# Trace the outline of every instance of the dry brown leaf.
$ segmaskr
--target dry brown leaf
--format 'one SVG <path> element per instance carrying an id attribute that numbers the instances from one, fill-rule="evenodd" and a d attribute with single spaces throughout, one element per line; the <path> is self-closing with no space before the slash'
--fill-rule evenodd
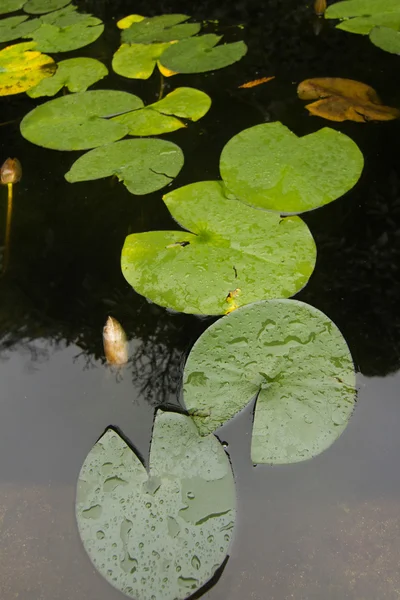
<path id="1" fill-rule="evenodd" d="M 275 76 L 271 76 L 269 77 L 265 77 L 248 82 L 245 83 L 237 87 L 242 88 L 251 88 L 260 85 L 269 81 L 275 78 Z"/>
<path id="2" fill-rule="evenodd" d="M 386 121 L 395 119 L 400 117 L 400 110 L 383 105 L 375 90 L 371 87 L 363 83 L 349 79 L 328 77 L 307 79 L 300 83 L 297 90 L 299 98 L 304 100 L 319 99 L 315 102 L 306 105 L 307 110 L 314 115 L 334 121 L 352 120 L 357 122 L 378 121 Z"/>

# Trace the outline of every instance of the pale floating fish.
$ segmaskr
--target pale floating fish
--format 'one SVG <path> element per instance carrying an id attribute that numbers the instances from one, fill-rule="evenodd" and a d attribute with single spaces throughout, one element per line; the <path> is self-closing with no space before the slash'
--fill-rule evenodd
<path id="1" fill-rule="evenodd" d="M 120 323 L 113 317 L 109 316 L 103 330 L 103 342 L 106 359 L 109 364 L 116 365 L 125 365 L 128 361 L 128 344 L 126 335 Z"/>

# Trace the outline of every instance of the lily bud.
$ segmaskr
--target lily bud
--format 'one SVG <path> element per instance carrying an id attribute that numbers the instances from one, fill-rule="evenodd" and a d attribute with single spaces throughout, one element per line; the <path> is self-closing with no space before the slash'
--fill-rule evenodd
<path id="1" fill-rule="evenodd" d="M 314 7 L 314 8 L 316 15 L 321 16 L 325 13 L 327 6 L 326 0 L 315 0 Z"/>
<path id="2" fill-rule="evenodd" d="M 109 364 L 118 365 L 126 364 L 128 360 L 128 344 L 124 330 L 118 321 L 114 317 L 109 316 L 103 330 L 103 342 L 106 359 Z"/>
<path id="3" fill-rule="evenodd" d="M 17 158 L 8 158 L 3 164 L 0 170 L 0 180 L 2 184 L 14 184 L 20 181 L 22 174 L 22 169 L 21 164 Z"/>

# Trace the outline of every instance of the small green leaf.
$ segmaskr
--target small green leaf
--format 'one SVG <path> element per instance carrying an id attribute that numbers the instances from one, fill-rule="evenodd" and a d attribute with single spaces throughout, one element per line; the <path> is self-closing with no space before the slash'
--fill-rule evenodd
<path id="1" fill-rule="evenodd" d="M 398 0 L 346 0 L 344 1 L 335 3 L 328 7 L 325 13 L 325 18 L 332 19 L 342 19 L 343 21 L 336 28 L 358 34 L 368 35 L 375 26 L 383 26 L 398 29 L 400 26 L 400 4 Z"/>
<path id="2" fill-rule="evenodd" d="M 385 51 L 395 54 L 400 55 L 400 32 L 390 28 L 384 27 L 375 27 L 370 34 L 370 40 L 378 47 Z"/>
<path id="3" fill-rule="evenodd" d="M 226 186 L 239 199 L 253 206 L 282 213 L 300 213 L 320 207 L 338 198 L 351 189 L 359 179 L 363 166 L 363 156 L 356 144 L 347 136 L 328 127 L 300 138 L 279 122 L 258 125 L 242 131 L 228 141 L 221 154 L 220 163 L 220 172 Z"/>
<path id="4" fill-rule="evenodd" d="M 199 73 L 223 68 L 236 62 L 242 58 L 247 52 L 247 46 L 243 41 L 226 44 L 221 44 L 217 46 L 222 37 L 214 34 L 207 34 L 202 36 L 186 39 L 170 46 L 162 55 L 160 59 L 162 66 L 175 73 Z"/>
<path id="5" fill-rule="evenodd" d="M 51 12 L 62 8 L 69 4 L 70 4 L 71 0 L 28 0 L 24 6 L 24 11 L 31 14 L 39 14 Z"/>
<path id="6" fill-rule="evenodd" d="M 108 71 L 104 64 L 97 60 L 92 58 L 75 58 L 65 60 L 58 63 L 56 72 L 52 77 L 42 81 L 36 86 L 28 91 L 28 95 L 33 98 L 44 96 L 53 96 L 65 86 L 69 91 L 74 93 L 86 91 L 86 89 L 107 75 Z"/>
<path id="7" fill-rule="evenodd" d="M 32 32 L 41 25 L 40 19 L 33 19 L 27 20 L 29 17 L 25 15 L 4 18 L 0 20 L 0 42 L 6 42 L 15 40 L 24 37 L 28 37 L 28 34 Z"/>
<path id="8" fill-rule="evenodd" d="M 200 437 L 191 419 L 184 415 L 159 411 L 155 419 L 148 474 L 138 458 L 115 431 L 109 429 L 92 448 L 82 467 L 77 485 L 76 516 L 82 542 L 96 569 L 115 587 L 129 597 L 144 600 L 182 600 L 190 596 L 211 579 L 228 554 L 235 522 L 236 510 L 235 486 L 229 460 L 222 446 L 214 436 Z"/>
<path id="9" fill-rule="evenodd" d="M 181 149 L 171 142 L 158 139 L 138 139 L 134 140 L 125 140 L 103 146 L 85 154 L 73 164 L 70 170 L 65 176 L 70 183 L 98 179 L 116 175 L 132 194 L 141 195 L 148 194 L 168 185 L 178 174 L 183 165 L 184 159 Z"/>
<path id="10" fill-rule="evenodd" d="M 144 18 L 142 21 L 133 23 L 129 28 L 123 30 L 121 36 L 122 42 L 130 44 L 134 43 L 147 44 L 157 42 L 168 42 L 190 37 L 198 33 L 201 29 L 201 25 L 197 23 L 181 23 L 188 20 L 190 16 L 179 14 L 169 14 L 148 18 Z"/>
<path id="11" fill-rule="evenodd" d="M 27 0 L 2 0 L 0 6 L 0 14 L 5 14 L 16 11 L 22 8 L 26 1 Z"/>
<path id="12" fill-rule="evenodd" d="M 182 227 L 191 231 L 156 231 L 129 235 L 126 239 L 122 252 L 121 263 L 123 275 L 136 291 L 158 304 L 181 312 L 199 314 L 223 314 L 239 306 L 267 297 L 287 297 L 295 294 L 306 284 L 314 268 L 316 252 L 313 238 L 305 223 L 298 217 L 282 218 L 272 213 L 262 213 L 225 196 L 223 186 L 217 180 L 192 184 L 168 193 L 163 199 L 172 215 Z"/>
<path id="13" fill-rule="evenodd" d="M 137 79 L 148 79 L 152 74 L 158 59 L 170 45 L 170 43 L 160 43 L 158 44 L 122 44 L 113 56 L 112 63 L 113 70 L 118 74 L 128 78 Z"/>
<path id="14" fill-rule="evenodd" d="M 127 112 L 143 106 L 141 99 L 134 95 L 126 92 L 106 90 L 95 90 L 58 98 L 47 102 L 35 108 L 23 118 L 20 128 L 23 136 L 30 142 L 47 148 L 59 150 L 79 150 L 91 148 L 117 140 L 125 136 L 129 128 L 108 118 L 117 114 Z"/>
<path id="15" fill-rule="evenodd" d="M 257 397 L 251 447 L 251 458 L 254 463 L 291 463 L 309 459 L 325 450 L 339 437 L 346 427 L 354 407 L 355 397 L 355 373 L 349 349 L 339 330 L 327 316 L 313 307 L 295 300 L 270 300 L 260 302 L 241 308 L 210 326 L 195 343 L 184 368 L 184 401 L 198 428 L 201 435 L 207 435 L 217 429 L 244 408 L 248 402 Z"/>
<path id="16" fill-rule="evenodd" d="M 125 124 L 129 129 L 129 135 L 141 136 L 156 135 L 173 131 L 186 126 L 184 123 L 175 117 L 179 117 L 194 121 L 199 120 L 209 109 L 211 105 L 211 98 L 206 94 L 196 89 L 190 88 L 177 88 L 169 94 L 163 99 L 145 108 L 141 109 L 115 117 L 114 120 Z"/>

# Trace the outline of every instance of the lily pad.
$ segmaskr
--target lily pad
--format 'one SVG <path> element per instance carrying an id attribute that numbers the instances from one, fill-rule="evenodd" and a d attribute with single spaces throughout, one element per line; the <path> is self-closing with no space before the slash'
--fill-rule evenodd
<path id="1" fill-rule="evenodd" d="M 113 56 L 112 63 L 113 70 L 118 74 L 131 79 L 148 79 L 152 74 L 159 58 L 170 45 L 170 43 L 160 43 L 156 44 L 122 44 Z"/>
<path id="2" fill-rule="evenodd" d="M 242 41 L 217 45 L 223 37 L 213 34 L 208 34 L 204 35 L 179 41 L 167 48 L 160 58 L 160 62 L 163 67 L 175 73 L 199 73 L 223 68 L 236 62 L 242 58 L 247 52 L 247 45 Z"/>
<path id="3" fill-rule="evenodd" d="M 229 140 L 222 152 L 220 162 L 220 172 L 226 186 L 238 199 L 257 207 L 282 213 L 300 213 L 320 207 L 338 198 L 351 189 L 359 179 L 363 166 L 363 156 L 356 144 L 348 136 L 327 127 L 303 137 L 298 137 L 278 121 L 255 126 L 241 132 Z"/>
<path id="4" fill-rule="evenodd" d="M 89 87 L 109 74 L 108 70 L 104 64 L 97 60 L 92 58 L 74 58 L 61 61 L 57 64 L 57 71 L 52 77 L 42 81 L 36 86 L 27 92 L 30 97 L 35 98 L 42 96 L 53 96 L 65 86 L 71 93 L 84 92 Z"/>
<path id="5" fill-rule="evenodd" d="M 184 39 L 197 34 L 201 28 L 201 24 L 197 23 L 183 23 L 191 17 L 181 14 L 168 14 L 149 18 L 144 18 L 139 21 L 133 22 L 128 28 L 124 28 L 121 37 L 122 42 L 131 44 L 134 43 L 147 44 L 157 42 L 167 42 Z"/>
<path id="6" fill-rule="evenodd" d="M 40 27 L 35 30 L 25 37 L 31 37 L 36 43 L 36 47 L 43 52 L 65 52 L 75 50 L 93 43 L 103 32 L 104 26 L 101 20 L 86 14 L 86 18 L 67 26 L 62 26 L 47 22 L 43 22 Z"/>
<path id="7" fill-rule="evenodd" d="M 89 453 L 82 467 L 77 485 L 76 514 L 79 531 L 84 546 L 96 569 L 115 587 L 129 597 L 142 600 L 178 600 L 187 598 L 211 579 L 228 554 L 235 522 L 236 508 L 235 485 L 229 460 L 222 446 L 214 436 L 200 437 L 190 417 L 180 414 L 158 411 L 155 420 L 148 473 L 139 459 L 115 431 L 108 429 Z"/>
<path id="8" fill-rule="evenodd" d="M 2 0 L 0 7 L 0 14 L 5 14 L 16 11 L 22 8 L 26 1 L 27 0 Z"/>
<path id="9" fill-rule="evenodd" d="M 30 142 L 47 148 L 59 150 L 79 150 L 91 148 L 120 139 L 128 133 L 128 128 L 124 124 L 116 122 L 109 118 L 117 114 L 127 112 L 143 106 L 141 99 L 134 95 L 126 92 L 106 90 L 95 90 L 58 98 L 47 102 L 35 108 L 23 118 L 20 128 L 23 136 Z"/>
<path id="10" fill-rule="evenodd" d="M 132 194 L 141 195 L 148 194 L 168 185 L 179 174 L 184 162 L 183 153 L 179 147 L 171 142 L 158 139 L 137 139 L 135 140 L 125 140 L 103 146 L 85 154 L 74 163 L 65 177 L 70 183 L 99 179 L 116 175 Z"/>
<path id="11" fill-rule="evenodd" d="M 56 69 L 56 65 L 52 58 L 35 50 L 35 45 L 31 42 L 26 42 L 6 47 L 0 51 L 0 96 L 18 94 L 26 91 L 37 84 L 42 80 L 51 76 Z"/>
<path id="12" fill-rule="evenodd" d="M 66 6 L 71 3 L 71 0 L 28 0 L 24 6 L 24 11 L 31 14 L 41 14 L 51 12 L 57 10 Z"/>
<path id="13" fill-rule="evenodd" d="M 370 39 L 372 43 L 381 49 L 388 52 L 395 54 L 400 55 L 400 32 L 390 28 L 386 27 L 375 27 L 370 34 Z"/>
<path id="14" fill-rule="evenodd" d="M 397 30 L 400 26 L 400 4 L 398 0 L 347 0 L 335 3 L 328 7 L 325 13 L 325 18 L 332 19 L 342 19 L 343 21 L 336 27 L 349 32 L 366 35 L 370 33 L 374 27 L 379 26 L 389 27 Z"/>
<path id="15" fill-rule="evenodd" d="M 41 23 L 39 19 L 32 19 L 28 20 L 28 15 L 21 15 L 0 20 L 0 42 L 6 42 L 11 41 L 25 37 L 39 27 Z"/>
<path id="16" fill-rule="evenodd" d="M 306 224 L 298 217 L 281 218 L 273 213 L 263 213 L 225 196 L 223 186 L 218 180 L 191 184 L 164 195 L 163 200 L 178 223 L 193 233 L 185 231 L 157 231 L 128 235 L 122 251 L 121 263 L 123 275 L 135 290 L 157 304 L 182 312 L 197 314 L 223 314 L 237 307 L 263 298 L 288 297 L 298 292 L 307 282 L 315 266 L 316 250 L 312 236 Z"/>
<path id="17" fill-rule="evenodd" d="M 114 120 L 125 124 L 129 129 L 129 135 L 142 136 L 157 135 L 173 131 L 186 126 L 185 123 L 176 117 L 179 117 L 193 121 L 197 121 L 207 113 L 211 105 L 211 100 L 209 96 L 203 92 L 196 89 L 183 87 L 176 89 L 161 100 L 147 107 L 115 117 Z"/>
<path id="18" fill-rule="evenodd" d="M 299 98 L 306 100 L 319 98 L 316 102 L 306 105 L 307 109 L 311 114 L 335 121 L 351 120 L 356 122 L 383 121 L 393 120 L 400 117 L 400 111 L 395 108 L 384 106 L 375 90 L 371 86 L 346 78 L 326 78 L 314 78 L 305 80 L 298 85 L 298 92 Z"/>
<path id="19" fill-rule="evenodd" d="M 243 307 L 213 324 L 201 336 L 192 349 L 184 369 L 184 402 L 202 436 L 217 429 L 244 408 L 247 403 L 257 396 L 251 447 L 251 458 L 254 463 L 292 463 L 312 458 L 330 446 L 343 432 L 353 411 L 355 400 L 355 373 L 349 349 L 339 330 L 327 316 L 313 307 L 295 300 L 268 300 Z"/>

